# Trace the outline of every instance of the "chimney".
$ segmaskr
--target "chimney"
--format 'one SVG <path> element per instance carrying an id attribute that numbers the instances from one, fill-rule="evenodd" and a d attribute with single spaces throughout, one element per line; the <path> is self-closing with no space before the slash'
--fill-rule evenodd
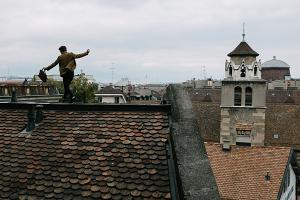
<path id="1" fill-rule="evenodd" d="M 36 116 L 35 123 L 38 124 L 43 120 L 43 115 L 42 111 L 43 105 L 37 105 L 36 108 Z"/>
<path id="2" fill-rule="evenodd" d="M 222 149 L 225 151 L 230 151 L 230 140 L 223 139 Z"/>
<path id="3" fill-rule="evenodd" d="M 27 118 L 28 116 L 28 120 L 26 128 L 26 132 L 31 132 L 35 127 L 35 116 L 34 109 L 34 105 L 33 105 L 28 109 Z"/>
<path id="4" fill-rule="evenodd" d="M 14 89 L 12 92 L 11 102 L 17 102 L 17 97 L 16 92 Z"/>

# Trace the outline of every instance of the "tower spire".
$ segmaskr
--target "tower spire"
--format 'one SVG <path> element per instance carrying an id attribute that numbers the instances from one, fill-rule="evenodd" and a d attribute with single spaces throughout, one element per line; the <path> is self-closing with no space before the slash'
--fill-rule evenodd
<path id="1" fill-rule="evenodd" d="M 245 23 L 243 23 L 243 32 L 242 36 L 243 38 L 242 40 L 244 43 L 245 39 Z"/>

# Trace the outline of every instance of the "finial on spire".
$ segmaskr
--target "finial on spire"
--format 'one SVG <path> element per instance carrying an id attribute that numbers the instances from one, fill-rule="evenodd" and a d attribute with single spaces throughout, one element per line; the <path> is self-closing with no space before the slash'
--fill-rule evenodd
<path id="1" fill-rule="evenodd" d="M 245 23 L 243 23 L 243 35 L 242 33 L 243 40 L 242 40 L 244 43 L 245 39 Z"/>

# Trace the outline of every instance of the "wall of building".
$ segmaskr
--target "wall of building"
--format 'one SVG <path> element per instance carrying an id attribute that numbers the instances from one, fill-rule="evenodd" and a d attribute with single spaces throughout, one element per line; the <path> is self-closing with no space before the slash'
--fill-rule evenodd
<path id="1" fill-rule="evenodd" d="M 220 139 L 220 143 L 223 143 L 224 140 L 230 141 L 231 144 L 236 144 L 236 142 L 247 143 L 254 145 L 260 145 L 258 146 L 264 145 L 265 131 L 265 108 L 237 107 L 221 107 L 221 116 Z M 237 129 L 237 124 L 243 124 L 247 129 L 251 129 L 248 136 L 247 135 L 238 137 L 236 129 Z"/>
<path id="2" fill-rule="evenodd" d="M 267 104 L 266 108 L 265 117 L 265 146 L 292 146 L 300 151 L 300 105 L 286 104 Z M 221 110 L 219 103 L 215 103 L 196 101 L 192 101 L 194 111 L 197 117 L 198 126 L 199 126 L 201 134 L 205 141 L 209 141 L 220 142 L 220 132 Z"/>
<path id="3" fill-rule="evenodd" d="M 10 96 L 12 95 L 12 91 L 16 91 L 17 95 L 17 96 L 36 95 L 54 95 L 58 93 L 54 87 L 53 86 L 43 85 L 5 85 L 1 86 L 0 84 L 0 96 Z"/>
<path id="4" fill-rule="evenodd" d="M 208 102 L 204 100 L 208 99 L 207 98 L 207 96 L 209 96 L 211 100 L 211 102 L 216 103 L 220 103 L 221 101 L 221 89 L 206 89 L 200 88 L 202 89 L 189 89 L 189 92 L 191 100 L 193 101 Z"/>
<path id="5" fill-rule="evenodd" d="M 116 99 L 116 97 L 119 98 L 119 104 L 121 104 L 126 103 L 123 97 L 121 96 L 101 96 L 97 95 L 98 101 L 100 103 L 116 103 L 115 97 Z"/>
<path id="6" fill-rule="evenodd" d="M 251 87 L 252 89 L 252 106 L 256 106 L 260 107 L 265 105 L 266 99 L 266 94 L 265 96 L 266 90 L 266 86 L 265 82 L 258 82 L 260 81 L 255 82 L 251 82 L 245 81 L 246 82 L 240 81 L 222 81 L 222 88 L 221 92 L 222 94 L 221 105 L 224 106 L 233 106 L 234 104 L 234 89 L 237 85 L 238 86 L 242 88 L 242 106 L 245 105 L 245 91 L 246 87 Z"/>
<path id="7" fill-rule="evenodd" d="M 290 163 L 289 165 L 289 167 L 290 175 L 288 181 L 289 181 L 289 185 L 282 194 L 280 200 L 296 200 L 296 176 L 292 167 Z M 288 178 L 286 177 L 285 177 L 286 179 Z M 287 181 L 285 180 L 284 180 L 282 181 Z"/>
<path id="8" fill-rule="evenodd" d="M 240 57 L 242 56 L 235 56 L 231 58 L 231 62 L 232 61 L 235 63 L 233 64 L 240 65 L 241 65 L 243 60 L 244 60 L 245 64 L 248 65 L 252 65 L 254 61 L 255 63 L 256 59 L 256 58 L 252 56 Z"/>
<path id="9" fill-rule="evenodd" d="M 292 146 L 298 150 L 300 150 L 300 105 L 267 104 L 266 115 L 266 133 L 265 144 L 275 146 L 273 145 L 280 146 Z"/>
<path id="10" fill-rule="evenodd" d="M 262 78 L 268 81 L 273 80 L 271 81 L 276 80 L 285 80 L 285 76 L 288 75 L 290 75 L 290 69 L 288 68 L 262 68 Z"/>
<path id="11" fill-rule="evenodd" d="M 220 127 L 221 115 L 220 104 L 216 103 L 205 103 L 197 101 L 192 101 L 193 109 L 195 113 L 202 138 L 206 141 L 219 142 L 220 138 Z"/>
<path id="12" fill-rule="evenodd" d="M 288 103 L 300 104 L 300 90 L 298 89 L 294 89 L 289 88 L 285 89 L 271 89 L 267 90 L 266 101 L 266 103 L 279 103 L 283 104 Z M 221 101 L 221 89 L 189 89 L 190 97 L 192 101 L 207 102 L 207 96 L 209 96 L 211 100 L 211 102 L 216 103 L 220 103 Z"/>

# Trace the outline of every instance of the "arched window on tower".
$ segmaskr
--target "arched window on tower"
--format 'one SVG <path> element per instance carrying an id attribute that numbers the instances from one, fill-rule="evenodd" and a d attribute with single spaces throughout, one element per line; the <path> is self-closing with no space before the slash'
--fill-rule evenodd
<path id="1" fill-rule="evenodd" d="M 254 69 L 254 76 L 257 76 L 257 66 L 255 66 Z"/>
<path id="2" fill-rule="evenodd" d="M 241 75 L 239 76 L 243 77 L 246 77 L 246 70 L 245 66 L 242 66 L 241 71 Z"/>
<path id="3" fill-rule="evenodd" d="M 251 87 L 247 87 L 245 91 L 245 106 L 252 106 L 252 88 Z"/>
<path id="4" fill-rule="evenodd" d="M 234 93 L 234 106 L 241 106 L 241 100 L 242 88 L 238 86 L 236 88 L 235 86 Z"/>
<path id="5" fill-rule="evenodd" d="M 229 69 L 229 75 L 232 76 L 232 66 L 230 64 Z"/>

